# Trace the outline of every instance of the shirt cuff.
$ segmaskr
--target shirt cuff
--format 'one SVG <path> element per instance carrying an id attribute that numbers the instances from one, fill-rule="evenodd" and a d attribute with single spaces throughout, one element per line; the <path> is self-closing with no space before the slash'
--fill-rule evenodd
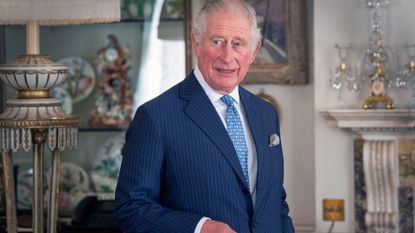
<path id="1" fill-rule="evenodd" d="M 210 220 L 210 218 L 204 217 L 202 217 L 196 226 L 194 233 L 200 233 L 203 225 L 204 224 L 206 220 Z"/>

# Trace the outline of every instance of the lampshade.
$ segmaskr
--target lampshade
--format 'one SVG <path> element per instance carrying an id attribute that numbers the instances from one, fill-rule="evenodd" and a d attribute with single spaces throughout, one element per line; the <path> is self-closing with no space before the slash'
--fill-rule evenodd
<path id="1" fill-rule="evenodd" d="M 72 24 L 95 23 L 100 23 L 118 21 L 120 20 L 120 0 L 0 0 L 0 24 L 25 24 L 29 21 L 37 21 L 39 25 L 61 25 Z"/>

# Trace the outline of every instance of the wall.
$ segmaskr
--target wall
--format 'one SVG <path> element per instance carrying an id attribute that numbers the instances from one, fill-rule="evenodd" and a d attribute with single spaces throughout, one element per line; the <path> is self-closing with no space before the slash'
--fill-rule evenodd
<path id="1" fill-rule="evenodd" d="M 315 203 L 316 207 L 315 216 L 316 232 L 327 232 L 331 223 L 322 221 L 322 198 L 338 198 L 345 199 L 346 210 L 346 218 L 344 222 L 337 222 L 332 232 L 354 232 L 354 197 L 353 144 L 354 136 L 335 128 L 329 128 L 318 112 L 329 108 L 340 108 L 336 101 L 338 93 L 328 88 L 329 72 L 329 67 L 335 65 L 338 61 L 334 43 L 351 44 L 352 48 L 352 57 L 356 58 L 359 53 L 367 43 L 369 26 L 368 22 L 369 16 L 364 6 L 364 1 L 352 0 L 354 1 L 334 0 L 330 1 L 324 0 L 314 0 L 314 24 L 313 28 L 314 52 L 314 70 L 315 84 L 314 97 L 315 157 Z M 406 26 L 405 22 L 412 22 L 415 18 L 410 12 L 415 8 L 415 1 L 401 0 L 392 2 L 391 11 L 385 22 L 385 40 L 397 48 L 400 53 L 404 53 L 402 45 L 415 42 L 414 30 Z M 365 88 L 358 94 L 346 93 L 344 106 L 341 108 L 360 108 L 363 100 L 368 94 Z M 397 108 L 413 106 L 409 98 L 409 91 L 399 91 L 388 91 L 395 100 Z"/>

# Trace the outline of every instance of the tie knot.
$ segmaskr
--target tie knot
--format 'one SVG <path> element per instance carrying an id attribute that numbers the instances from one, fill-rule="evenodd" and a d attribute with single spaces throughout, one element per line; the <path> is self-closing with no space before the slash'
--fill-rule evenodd
<path id="1" fill-rule="evenodd" d="M 234 107 L 233 101 L 232 97 L 228 95 L 225 95 L 220 98 L 222 102 L 226 104 L 228 108 L 230 107 Z"/>

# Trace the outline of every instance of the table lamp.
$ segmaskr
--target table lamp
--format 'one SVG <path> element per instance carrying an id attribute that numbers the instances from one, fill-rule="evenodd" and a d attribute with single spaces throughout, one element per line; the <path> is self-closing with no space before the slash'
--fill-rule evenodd
<path id="1" fill-rule="evenodd" d="M 60 164 L 62 151 L 77 148 L 79 117 L 68 115 L 61 110 L 61 101 L 51 97 L 49 91 L 67 78 L 67 67 L 53 62 L 47 56 L 39 54 L 39 25 L 58 25 L 100 23 L 118 21 L 120 17 L 120 0 L 0 0 L 0 24 L 7 25 L 21 24 L 26 25 L 26 55 L 19 55 L 13 63 L 0 66 L 0 79 L 8 85 L 17 91 L 17 99 L 7 100 L 5 110 L 0 116 L 0 151 L 2 155 L 4 179 L 4 184 L 6 192 L 7 231 L 13 233 L 17 232 L 16 208 L 12 168 L 13 166 L 12 154 L 21 148 L 28 152 L 32 148 L 33 164 L 33 193 L 32 226 L 34 233 L 44 233 L 43 176 L 44 172 L 43 165 L 44 143 L 52 153 L 51 170 L 48 198 L 47 219 L 47 232 L 56 232 L 59 190 Z"/>

